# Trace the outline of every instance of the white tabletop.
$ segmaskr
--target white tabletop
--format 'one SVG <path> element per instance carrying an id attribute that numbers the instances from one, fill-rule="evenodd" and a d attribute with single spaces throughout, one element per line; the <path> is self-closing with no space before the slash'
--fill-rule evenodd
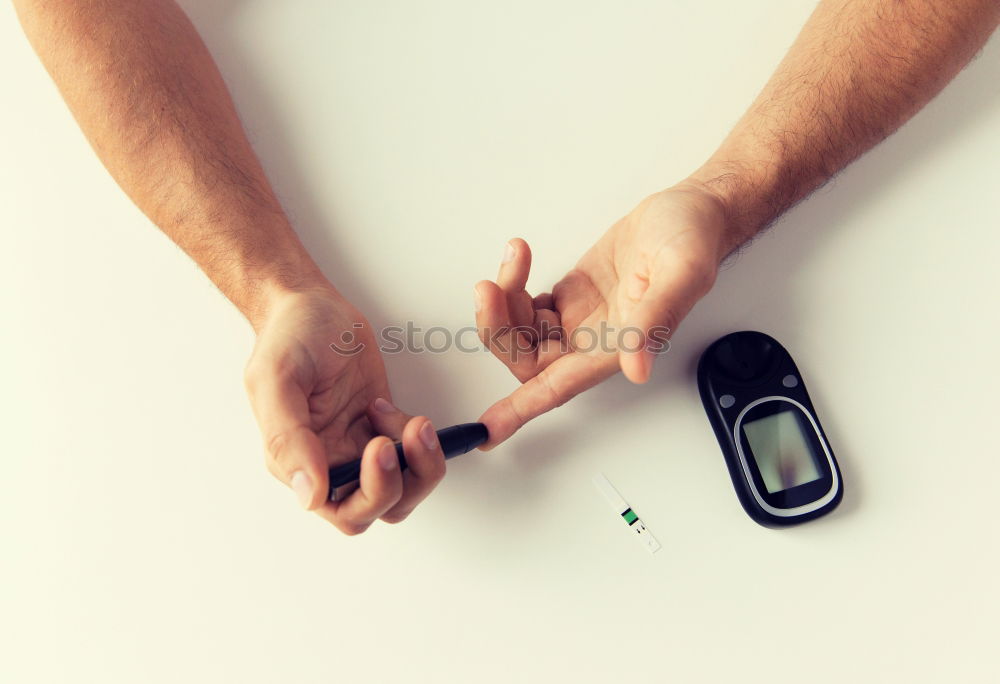
<path id="1" fill-rule="evenodd" d="M 451 460 L 447 479 L 409 521 L 350 538 L 297 509 L 293 495 L 269 476 L 240 378 L 253 333 L 198 269 L 133 207 L 98 163 L 4 3 L 0 7 L 0 55 L 7 85 L 0 115 L 0 180 L 5 244 L 0 254 L 2 418 L 0 680 L 7 682 L 631 682 L 918 681 L 986 681 L 1000 676 L 994 650 L 1000 608 L 997 494 L 1000 472 L 997 444 L 1000 214 L 1000 40 L 994 38 L 975 62 L 910 124 L 792 212 L 728 268 L 679 331 L 649 386 L 633 387 L 619 377 L 531 424 L 499 449 Z M 353 2 L 184 2 L 220 64 L 257 150 L 305 242 L 331 279 L 376 323 L 460 328 L 472 324 L 472 284 L 495 274 L 507 238 L 523 236 L 534 248 L 533 290 L 547 289 L 607 227 L 649 193 L 679 180 L 707 156 L 752 99 L 791 42 L 814 3 L 768 2 Z M 770 332 L 796 357 L 842 469 L 847 493 L 835 514 L 778 532 L 756 526 L 741 509 L 698 397 L 693 365 L 709 341 L 739 328 Z M 442 425 L 469 421 L 516 383 L 490 355 L 452 352 L 386 358 L 397 403 Z M 664 546 L 652 556 L 636 542 L 590 481 L 604 472 Z"/>

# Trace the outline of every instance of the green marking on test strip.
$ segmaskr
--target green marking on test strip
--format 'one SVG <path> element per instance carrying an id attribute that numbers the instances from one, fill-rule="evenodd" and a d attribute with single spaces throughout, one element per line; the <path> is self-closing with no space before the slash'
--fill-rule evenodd
<path id="1" fill-rule="evenodd" d="M 638 516 L 633 512 L 631 508 L 629 508 L 621 514 L 622 516 L 629 525 L 631 525 L 638 520 Z"/>

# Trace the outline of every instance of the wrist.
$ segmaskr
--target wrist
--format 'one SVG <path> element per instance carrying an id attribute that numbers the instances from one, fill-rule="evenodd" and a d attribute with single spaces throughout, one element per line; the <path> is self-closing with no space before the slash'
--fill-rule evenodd
<path id="1" fill-rule="evenodd" d="M 739 138 L 725 142 L 715 154 L 690 176 L 688 180 L 714 195 L 723 206 L 732 243 L 730 251 L 735 250 L 771 224 L 790 208 L 822 184 L 833 173 L 819 160 L 810 160 L 798 154 L 789 154 L 783 150 Z"/>
<path id="2" fill-rule="evenodd" d="M 715 223 L 721 224 L 719 239 L 719 263 L 765 227 L 771 221 L 764 217 L 766 210 L 759 205 L 765 200 L 757 189 L 761 186 L 754 181 L 751 172 L 740 165 L 707 163 L 678 184 L 674 188 L 696 193 L 703 198 L 703 204 L 712 208 L 712 213 L 716 218 Z"/>
<path id="3" fill-rule="evenodd" d="M 335 297 L 341 297 L 303 246 L 288 221 L 281 215 L 278 220 L 255 221 L 249 220 L 235 222 L 236 239 L 225 245 L 215 245 L 215 251 L 226 250 L 232 257 L 230 268 L 221 268 L 207 260 L 211 267 L 203 266 L 206 271 L 249 321 L 257 333 L 279 303 L 294 295 L 309 292 L 322 292 Z M 206 261 L 198 258 L 199 263 Z"/>
<path id="4" fill-rule="evenodd" d="M 711 159 L 685 180 L 714 197 L 722 208 L 726 227 L 726 254 L 730 253 L 751 239 L 773 221 L 783 210 L 774 199 L 773 181 L 769 178 L 767 172 L 762 166 L 740 162 Z"/>
<path id="5" fill-rule="evenodd" d="M 289 301 L 306 295 L 321 296 L 341 302 L 346 307 L 351 306 L 329 281 L 319 271 L 317 267 L 303 271 L 284 271 L 252 280 L 253 284 L 250 288 L 252 292 L 240 309 L 258 334 L 269 319 Z"/>

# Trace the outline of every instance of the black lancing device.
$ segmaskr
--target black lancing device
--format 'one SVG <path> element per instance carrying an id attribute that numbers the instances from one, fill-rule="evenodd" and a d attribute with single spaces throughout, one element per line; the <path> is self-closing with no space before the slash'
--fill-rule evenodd
<path id="1" fill-rule="evenodd" d="M 465 423 L 438 430 L 437 435 L 445 458 L 449 459 L 468 452 L 489 440 L 488 431 L 484 423 Z M 361 460 L 358 459 L 329 468 L 330 485 L 328 498 L 332 501 L 342 500 L 349 492 L 356 488 L 360 475 Z M 398 441 L 394 444 L 401 470 L 408 468 L 402 443 Z"/>
<path id="2" fill-rule="evenodd" d="M 843 483 L 838 464 L 814 409 L 801 375 L 789 353 L 772 337 L 754 330 L 730 333 L 712 343 L 701 356 L 696 373 L 702 402 L 723 453 L 736 492 L 743 507 L 753 520 L 766 527 L 783 527 L 811 520 L 832 511 L 842 499 Z"/>

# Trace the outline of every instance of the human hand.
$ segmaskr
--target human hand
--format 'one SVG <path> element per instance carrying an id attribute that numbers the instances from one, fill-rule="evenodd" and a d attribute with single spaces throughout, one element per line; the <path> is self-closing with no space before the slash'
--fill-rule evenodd
<path id="1" fill-rule="evenodd" d="M 445 475 L 445 461 L 434 428 L 426 417 L 410 417 L 392 405 L 384 366 L 368 321 L 330 286 L 278 295 L 258 329 L 257 341 L 245 373 L 246 388 L 265 442 L 267 467 L 274 476 L 292 488 L 304 508 L 312 510 L 350 536 L 364 531 L 377 519 L 392 523 L 402 521 Z M 358 458 L 361 453 L 360 486 L 341 501 L 328 501 L 328 467 Z M 401 472 L 392 440 L 402 438 L 409 468 Z"/>
<path id="2" fill-rule="evenodd" d="M 482 281 L 476 285 L 477 327 L 485 344 L 523 384 L 487 410 L 479 420 L 489 427 L 489 448 L 507 439 L 528 421 L 560 405 L 621 370 L 631 382 L 647 382 L 656 353 L 664 349 L 668 338 L 694 305 L 713 285 L 719 263 L 735 246 L 727 234 L 724 210 L 718 198 L 693 181 L 649 196 L 610 229 L 549 292 L 533 297 L 524 290 L 530 269 L 532 252 L 522 239 L 510 241 L 496 281 Z"/>

